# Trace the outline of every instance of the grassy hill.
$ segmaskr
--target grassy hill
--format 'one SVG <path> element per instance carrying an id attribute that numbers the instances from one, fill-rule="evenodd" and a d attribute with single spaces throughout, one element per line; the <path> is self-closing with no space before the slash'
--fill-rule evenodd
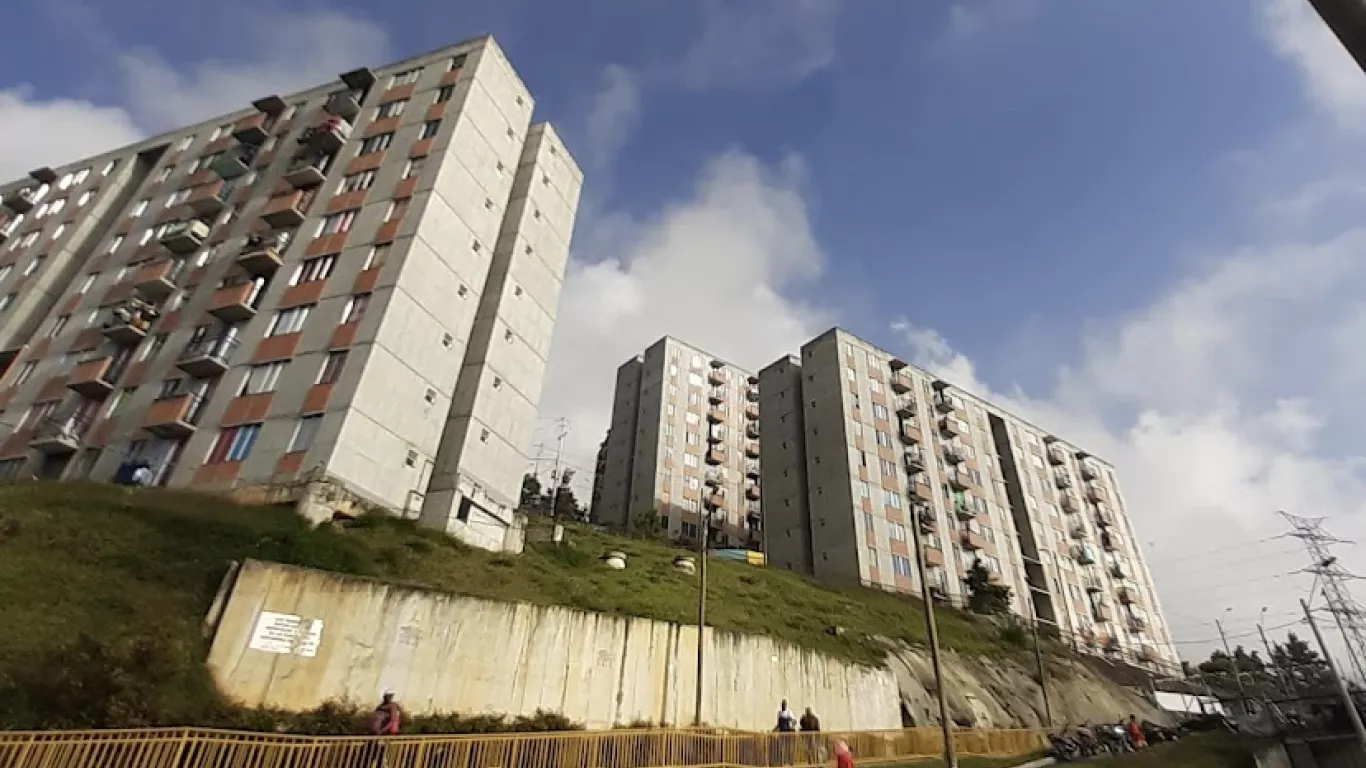
<path id="1" fill-rule="evenodd" d="M 1087 766 L 1106 766 L 1110 768 L 1255 768 L 1256 761 L 1249 749 L 1229 733 L 1213 732 L 1193 735 L 1173 744 L 1164 744 L 1133 753 L 1076 764 Z"/>
<path id="2" fill-rule="evenodd" d="M 230 561 L 249 557 L 318 568 L 492 599 L 522 601 L 682 622 L 695 621 L 696 580 L 671 568 L 677 550 L 656 543 L 607 536 L 585 527 L 570 526 L 567 546 L 533 545 L 520 557 L 485 552 L 400 520 L 367 517 L 346 528 L 310 528 L 289 510 L 238 505 L 212 496 L 161 490 L 129 491 L 108 486 L 73 484 L 0 485 L 0 607 L 0 727 L 235 724 L 248 715 L 224 709 L 202 665 L 205 644 L 200 623 Z M 875 635 L 925 642 L 920 602 L 867 589 L 827 589 L 790 573 L 713 560 L 709 565 L 708 622 L 719 629 L 769 635 L 850 660 L 875 663 L 883 654 Z M 1020 652 L 1020 639 L 968 616 L 946 609 L 938 614 L 942 643 L 962 651 L 995 654 Z M 597 560 L 608 549 L 624 550 L 630 557 L 627 571 L 610 571 Z"/>

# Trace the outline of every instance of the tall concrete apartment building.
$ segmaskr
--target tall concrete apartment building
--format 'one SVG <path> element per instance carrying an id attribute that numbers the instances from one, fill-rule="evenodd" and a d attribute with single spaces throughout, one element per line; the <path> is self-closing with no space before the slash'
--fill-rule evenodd
<path id="1" fill-rule="evenodd" d="M 1036 619 L 1098 652 L 1144 666 L 1175 665 L 1178 659 L 1111 465 L 991 404 L 986 403 L 842 330 L 834 329 L 805 344 L 798 355 L 777 360 L 759 373 L 764 509 L 768 563 L 834 582 L 855 583 L 921 595 L 911 525 L 924 536 L 929 592 L 942 600 L 966 602 L 964 576 L 974 562 L 981 562 L 994 579 L 1010 587 L 1015 613 Z"/>
<path id="2" fill-rule="evenodd" d="M 337 81 L 286 96 L 265 95 L 242 110 L 102 155 L 34 170 L 27 179 L 0 185 L 0 477 L 110 478 L 145 460 L 159 484 L 217 490 L 286 486 L 303 478 L 323 478 L 335 492 L 388 508 L 487 548 L 513 546 L 515 508 L 537 409 L 583 176 L 552 127 L 532 121 L 533 99 L 492 37 L 483 37 L 390 65 L 342 73 Z"/>
<path id="3" fill-rule="evenodd" d="M 642 518 L 669 537 L 696 542 L 704 511 L 710 512 L 710 544 L 725 547 L 761 549 L 763 532 L 760 493 L 758 380 L 752 373 L 667 336 L 618 368 L 611 423 L 595 476 L 593 520 L 616 527 L 639 524 Z"/>

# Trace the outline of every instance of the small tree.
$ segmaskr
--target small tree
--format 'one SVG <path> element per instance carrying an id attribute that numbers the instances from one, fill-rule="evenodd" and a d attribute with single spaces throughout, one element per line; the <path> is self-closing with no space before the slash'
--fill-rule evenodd
<path id="1" fill-rule="evenodd" d="M 991 574 L 980 559 L 972 564 L 963 580 L 969 591 L 969 609 L 975 613 L 986 615 L 1002 615 L 1008 613 L 1011 594 L 1010 587 L 993 582 Z"/>
<path id="2" fill-rule="evenodd" d="M 529 513 L 534 512 L 541 508 L 542 485 L 538 478 L 532 472 L 524 475 L 519 502 L 519 510 Z"/>

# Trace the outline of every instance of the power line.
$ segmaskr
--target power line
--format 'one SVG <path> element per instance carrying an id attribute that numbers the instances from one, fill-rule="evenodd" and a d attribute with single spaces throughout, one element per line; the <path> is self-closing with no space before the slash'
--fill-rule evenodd
<path id="1" fill-rule="evenodd" d="M 1150 562 L 1149 565 L 1166 566 L 1172 563 L 1185 561 L 1200 558 L 1219 553 L 1267 543 L 1285 537 L 1281 535 L 1266 537 L 1248 542 L 1233 544 L 1205 551 L 1182 556 L 1154 563 Z"/>
<path id="2" fill-rule="evenodd" d="M 1347 587 L 1347 582 L 1359 578 L 1344 568 L 1337 557 L 1331 554 L 1328 544 L 1349 543 L 1328 533 L 1324 526 L 1324 517 L 1313 518 L 1298 516 L 1281 511 L 1280 515 L 1286 519 L 1293 529 L 1287 535 L 1301 540 L 1311 558 L 1311 565 L 1304 571 L 1315 574 L 1317 583 L 1321 583 L 1322 593 L 1343 637 L 1350 662 L 1358 679 L 1366 679 L 1366 632 L 1362 628 L 1366 621 L 1366 611 L 1353 597 Z"/>

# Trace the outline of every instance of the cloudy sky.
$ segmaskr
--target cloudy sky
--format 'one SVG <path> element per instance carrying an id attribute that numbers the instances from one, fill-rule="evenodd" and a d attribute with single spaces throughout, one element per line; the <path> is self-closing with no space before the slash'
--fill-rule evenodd
<path id="1" fill-rule="evenodd" d="M 25 30 L 0 50 L 0 177 L 12 177 L 333 76 L 487 32 L 495 33 L 538 99 L 538 117 L 558 123 L 588 174 L 539 438 L 552 445 L 554 416 L 569 419 L 569 463 L 588 469 L 607 418 L 614 367 L 667 332 L 756 368 L 836 323 L 1012 406 L 1116 464 L 1183 655 L 1200 656 L 1222 616 L 1236 642 L 1249 642 L 1263 606 L 1271 626 L 1293 620 L 1309 581 L 1292 573 L 1307 561 L 1274 512 L 1324 515 L 1343 538 L 1366 538 L 1366 483 L 1357 431 L 1366 426 L 1366 225 L 1366 82 L 1302 0 L 1225 2 L 1084 0 L 945 0 L 933 3 L 802 0 L 445 0 L 279 2 L 275 0 L 124 0 L 119 6 L 58 0 L 10 8 L 6 27 Z M 1366 574 L 1366 544 L 1340 553 Z"/>

